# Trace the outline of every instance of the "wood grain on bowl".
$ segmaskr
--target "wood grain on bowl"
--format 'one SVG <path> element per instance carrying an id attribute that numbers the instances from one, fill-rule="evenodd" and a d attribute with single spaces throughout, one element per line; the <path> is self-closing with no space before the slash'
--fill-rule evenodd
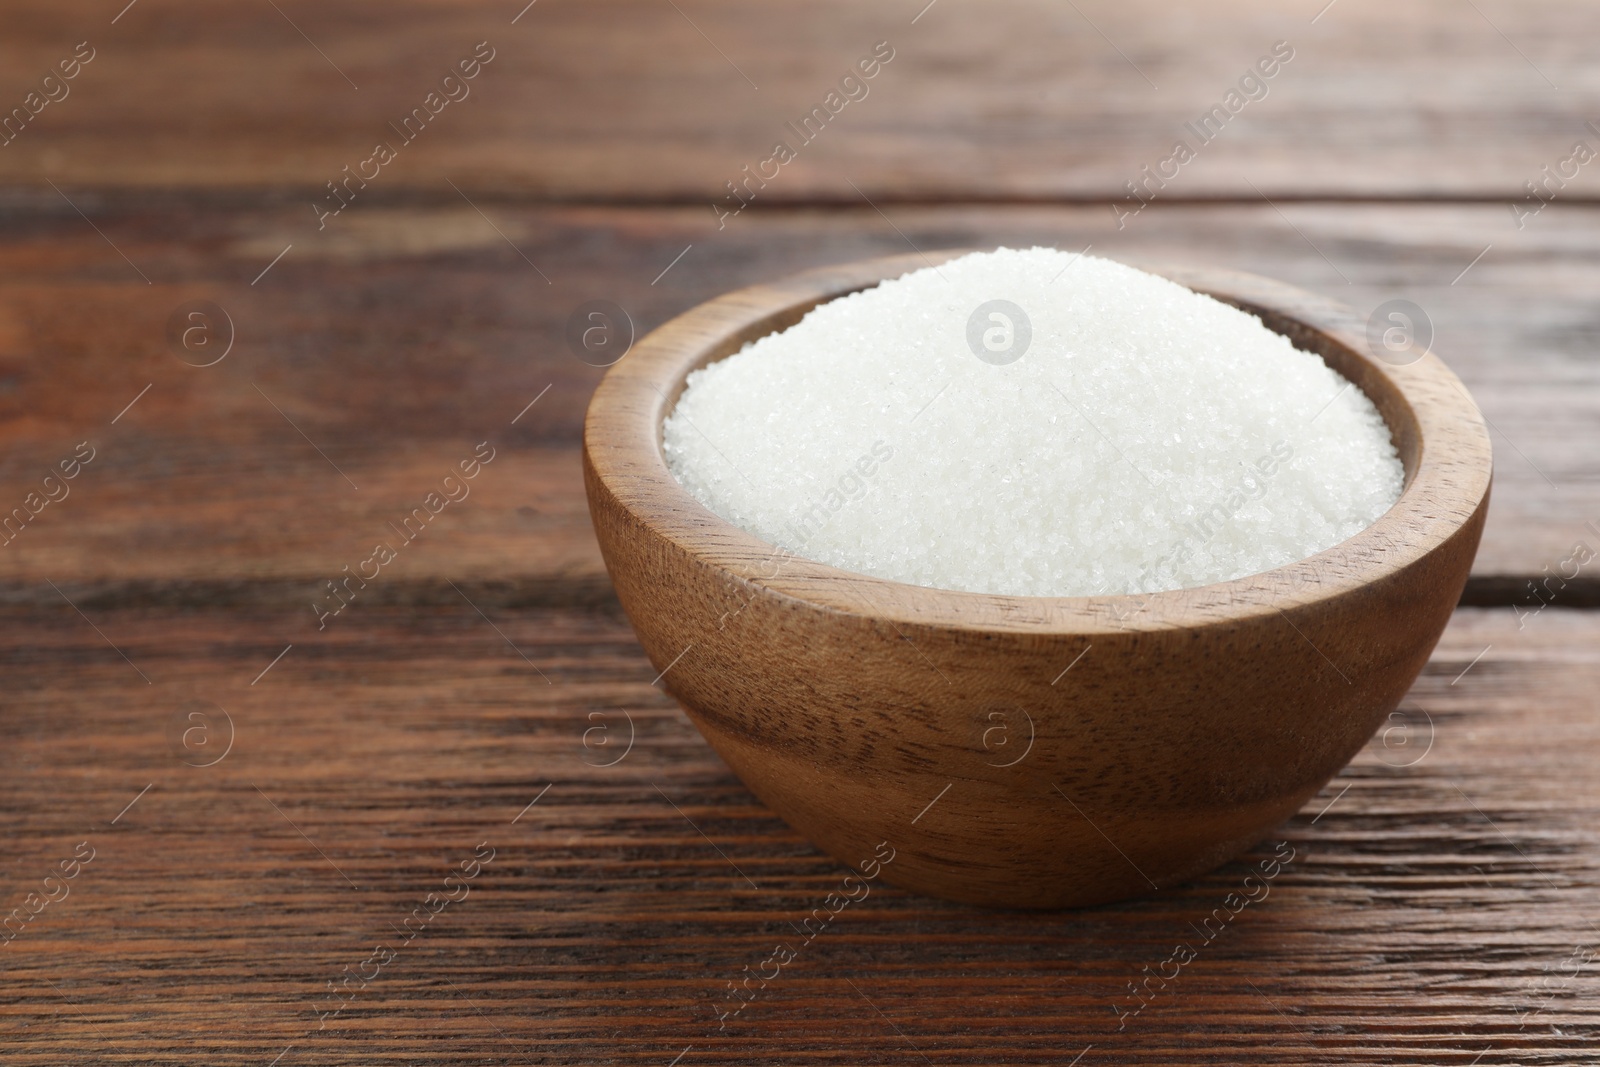
<path id="1" fill-rule="evenodd" d="M 670 475 L 660 451 L 660 426 L 690 372 L 796 320 L 817 303 L 960 253 L 885 258 L 818 270 L 719 297 L 660 327 L 605 376 L 584 424 L 584 472 L 596 533 L 619 598 L 663 680 L 713 746 L 758 796 L 808 838 L 848 864 L 886 842 L 896 855 L 883 876 L 905 887 L 961 901 L 1000 906 L 1052 907 L 1091 904 L 1175 884 L 1235 856 L 1296 810 L 1356 753 L 1417 677 L 1447 621 L 1468 575 L 1488 505 L 1491 457 L 1487 431 L 1469 395 L 1435 355 L 1396 367 L 1366 354 L 1348 311 L 1279 283 L 1226 271 L 1178 270 L 1176 280 L 1252 311 L 1355 380 L 1389 421 L 1408 477 L 1400 501 L 1372 526 L 1332 549 L 1271 572 L 1206 587 L 1137 597 L 1007 597 L 926 589 L 842 571 L 777 550 L 701 507 Z M 993 730 L 999 724 L 1030 741 L 1025 759 L 996 753 Z M 933 803 L 942 808 L 937 827 L 918 823 Z"/>

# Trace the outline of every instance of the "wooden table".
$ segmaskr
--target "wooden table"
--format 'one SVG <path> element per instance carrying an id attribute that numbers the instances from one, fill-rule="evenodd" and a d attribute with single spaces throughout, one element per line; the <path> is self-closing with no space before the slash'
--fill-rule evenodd
<path id="1" fill-rule="evenodd" d="M 21 107 L 0 150 L 0 508 L 23 507 L 1 550 L 5 942 L 0 947 L 0 1060 L 7 1064 L 1034 1063 L 1595 1063 L 1600 968 L 1597 815 L 1600 565 L 1566 562 L 1600 547 L 1599 165 L 1568 164 L 1576 140 L 1600 150 L 1594 8 L 1577 0 L 1520 8 L 1504 0 L 1127 3 L 742 4 L 724 0 L 200 3 L 196 0 L 18 1 L 6 10 L 0 104 Z M 585 400 L 600 376 L 563 343 L 566 319 L 584 300 L 614 300 L 643 332 L 709 295 L 816 264 L 928 247 L 1022 242 L 1246 268 L 1340 298 L 1364 313 L 1393 296 L 1417 301 L 1492 423 L 1499 462 L 1490 526 L 1464 604 L 1395 721 L 1305 810 L 1244 860 L 1153 898 L 1067 914 L 990 913 L 876 887 L 736 1016 L 718 1019 L 728 993 L 846 873 L 762 808 L 707 748 L 660 686 L 615 603 L 588 526 L 576 449 Z M 477 449 L 494 455 L 471 488 L 335 617 L 326 590 Z M 722 196 L 880 40 L 894 56 L 738 216 Z M 1143 207 L 1126 189 L 1281 40 L 1294 55 Z M 1293 861 L 1213 942 L 1197 931 L 1255 863 L 1292 849 Z M 1201 946 L 1178 976 L 1131 993 L 1181 941 Z M 373 172 L 375 142 L 400 144 Z"/>

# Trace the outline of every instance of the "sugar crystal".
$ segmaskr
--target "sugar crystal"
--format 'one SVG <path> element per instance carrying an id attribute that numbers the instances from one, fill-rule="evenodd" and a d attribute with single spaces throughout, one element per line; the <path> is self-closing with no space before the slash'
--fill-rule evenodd
<path id="1" fill-rule="evenodd" d="M 848 571 L 936 588 L 1028 596 L 1122 594 L 1194 587 L 1254 574 L 1314 555 L 1368 527 L 1399 498 L 1404 474 L 1387 426 L 1369 398 L 1324 363 L 1240 310 L 1151 274 L 1106 259 L 1044 248 L 1002 249 L 947 261 L 818 306 L 797 323 L 693 374 L 664 427 L 664 450 L 672 474 L 706 508 L 771 544 Z"/>

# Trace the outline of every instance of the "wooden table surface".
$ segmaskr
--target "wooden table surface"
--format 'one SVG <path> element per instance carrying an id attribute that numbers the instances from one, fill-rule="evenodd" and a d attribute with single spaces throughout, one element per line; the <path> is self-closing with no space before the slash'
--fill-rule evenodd
<path id="1" fill-rule="evenodd" d="M 0 1061 L 6 1064 L 1109 1063 L 1589 1064 L 1600 1060 L 1600 779 L 1600 560 L 1600 162 L 1600 104 L 1592 3 L 1495 0 L 1131 2 L 735 3 L 730 0 L 261 1 L 21 0 L 5 9 L 1 45 L 0 201 L 0 509 L 24 508 L 0 546 L 4 742 L 0 742 Z M 1491 422 L 1499 462 L 1488 531 L 1462 606 L 1392 726 L 1268 843 L 1193 884 L 1127 903 L 1056 915 L 983 911 L 876 886 L 735 1016 L 727 996 L 847 874 L 761 807 L 699 738 L 657 680 L 611 594 L 584 506 L 576 447 L 585 403 L 600 375 L 563 342 L 568 316 L 588 299 L 619 303 L 641 333 L 710 295 L 814 265 L 936 246 L 1031 243 L 1247 269 L 1337 297 L 1365 315 L 1389 298 L 1414 300 Z M 494 458 L 381 578 L 318 627 L 325 590 L 474 451 Z M 1127 190 L 1276 46 L 1293 54 L 1143 207 Z M 788 130 L 882 41 L 893 56 L 810 144 Z M 1269 889 L 1208 942 L 1197 929 L 1263 859 L 1293 854 Z M 725 188 L 783 137 L 799 151 L 737 216 Z M 371 159 L 382 141 L 393 156 L 336 200 L 328 186 Z M 1198 946 L 1193 962 L 1133 996 L 1181 942 Z M 210 301 L 209 333 L 182 334 L 196 301 Z M 475 77 L 443 81 L 476 55 Z"/>

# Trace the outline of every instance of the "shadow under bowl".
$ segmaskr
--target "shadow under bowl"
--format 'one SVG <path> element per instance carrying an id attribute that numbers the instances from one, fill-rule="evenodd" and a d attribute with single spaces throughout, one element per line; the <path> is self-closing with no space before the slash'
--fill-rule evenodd
<path id="1" fill-rule="evenodd" d="M 1360 387 L 1385 417 L 1405 468 L 1405 488 L 1397 504 L 1367 529 L 1329 550 L 1265 573 L 1203 587 L 1138 596 L 1020 597 L 928 589 L 843 571 L 779 551 L 702 507 L 670 474 L 661 449 L 662 426 L 690 372 L 793 324 L 817 304 L 960 254 L 963 250 L 852 263 L 730 293 L 697 307 L 646 336 L 602 381 L 587 410 L 583 470 L 594 528 L 619 599 L 660 678 L 704 736 L 753 793 L 808 839 L 849 866 L 878 865 L 885 880 L 933 896 L 991 906 L 1046 908 L 1091 905 L 1183 882 L 1238 855 L 1294 813 L 1354 756 L 1403 697 L 1433 650 L 1467 579 L 1488 508 L 1492 453 L 1482 417 L 1457 378 L 1431 353 L 1405 366 L 1389 365 L 1364 350 L 1364 324 L 1346 308 L 1268 279 L 1219 269 L 1144 268 L 1251 313 Z"/>

